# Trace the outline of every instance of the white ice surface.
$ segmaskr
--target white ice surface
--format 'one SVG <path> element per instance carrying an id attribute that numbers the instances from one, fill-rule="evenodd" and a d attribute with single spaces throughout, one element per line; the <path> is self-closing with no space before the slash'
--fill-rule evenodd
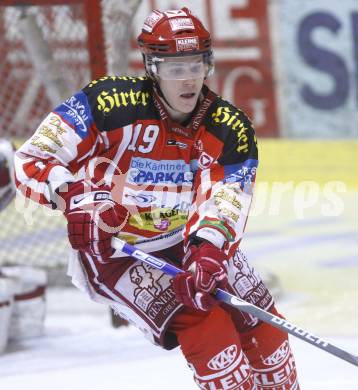
<path id="1" fill-rule="evenodd" d="M 10 345 L 6 353 L 0 357 L 0 390 L 7 390 L 115 390 L 196 390 L 191 374 L 178 348 L 169 352 L 151 345 L 135 328 L 129 327 L 115 329 L 111 327 L 109 313 L 106 307 L 91 302 L 77 290 L 71 288 L 63 290 L 52 289 L 48 291 L 48 311 L 44 337 L 25 341 Z M 358 389 L 358 368 L 336 358 L 299 340 L 291 339 L 297 363 L 301 386 L 301 390 L 333 390 Z M 328 341 L 350 351 L 358 351 L 358 339 L 351 337 L 325 337 Z"/>

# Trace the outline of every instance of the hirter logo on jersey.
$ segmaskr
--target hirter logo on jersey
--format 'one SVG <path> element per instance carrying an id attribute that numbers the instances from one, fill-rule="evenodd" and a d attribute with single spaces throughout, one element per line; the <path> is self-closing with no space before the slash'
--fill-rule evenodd
<path id="1" fill-rule="evenodd" d="M 198 37 L 189 37 L 187 38 L 176 38 L 176 47 L 178 51 L 185 51 L 198 50 L 199 48 L 199 41 Z"/>

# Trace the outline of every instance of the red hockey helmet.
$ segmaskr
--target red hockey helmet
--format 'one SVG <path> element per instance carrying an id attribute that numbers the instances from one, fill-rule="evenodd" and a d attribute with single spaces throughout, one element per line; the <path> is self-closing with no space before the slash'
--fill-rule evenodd
<path id="1" fill-rule="evenodd" d="M 163 61 L 164 57 L 191 56 L 202 53 L 204 61 L 208 66 L 207 68 L 206 77 L 212 74 L 214 68 L 210 34 L 205 28 L 199 19 L 191 13 L 189 9 L 185 7 L 179 10 L 171 10 L 163 11 L 153 10 L 149 16 L 145 20 L 141 33 L 138 37 L 138 44 L 143 55 L 147 73 L 152 77 L 157 75 L 156 70 L 156 62 Z"/>

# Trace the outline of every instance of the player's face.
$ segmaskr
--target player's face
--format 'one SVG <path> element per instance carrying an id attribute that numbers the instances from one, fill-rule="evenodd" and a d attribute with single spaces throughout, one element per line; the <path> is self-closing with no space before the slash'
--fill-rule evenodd
<path id="1" fill-rule="evenodd" d="M 207 71 L 207 67 L 203 61 L 202 55 L 194 55 L 196 56 L 178 57 L 165 58 L 165 62 L 158 64 L 158 79 L 161 90 L 171 107 L 180 112 L 185 113 L 189 113 L 193 111 L 195 107 L 199 97 Z"/>

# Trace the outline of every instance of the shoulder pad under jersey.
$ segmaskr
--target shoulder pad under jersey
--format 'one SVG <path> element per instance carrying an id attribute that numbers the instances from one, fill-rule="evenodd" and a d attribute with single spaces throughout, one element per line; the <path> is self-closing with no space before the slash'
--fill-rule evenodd
<path id="1" fill-rule="evenodd" d="M 98 129 L 101 131 L 108 131 L 123 127 L 134 122 L 139 119 L 153 119 L 159 117 L 154 108 L 152 102 L 152 81 L 146 77 L 135 77 L 123 76 L 119 77 L 113 76 L 105 76 L 88 84 L 83 90 L 87 97 L 91 108 L 92 114 Z"/>
<path id="2" fill-rule="evenodd" d="M 204 123 L 207 131 L 211 133 L 223 143 L 223 150 L 219 162 L 224 165 L 231 164 L 246 160 L 248 158 L 257 158 L 257 149 L 255 133 L 251 122 L 247 115 L 241 110 L 218 96 L 211 106 L 207 113 Z"/>

